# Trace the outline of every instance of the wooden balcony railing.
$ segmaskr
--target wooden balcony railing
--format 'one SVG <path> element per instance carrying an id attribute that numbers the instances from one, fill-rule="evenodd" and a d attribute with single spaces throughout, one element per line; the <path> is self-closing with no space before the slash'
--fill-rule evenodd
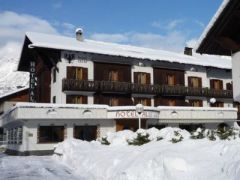
<path id="1" fill-rule="evenodd" d="M 82 91 L 103 92 L 107 92 L 124 93 L 129 94 L 127 93 L 145 94 L 162 95 L 185 96 L 200 96 L 205 97 L 228 98 L 232 98 L 233 94 L 231 90 L 217 90 L 206 88 L 198 88 L 188 87 L 180 85 L 173 86 L 163 85 L 149 85 L 130 83 L 126 82 L 106 81 L 99 81 L 85 80 L 63 79 L 62 82 L 62 90 L 65 91 Z"/>

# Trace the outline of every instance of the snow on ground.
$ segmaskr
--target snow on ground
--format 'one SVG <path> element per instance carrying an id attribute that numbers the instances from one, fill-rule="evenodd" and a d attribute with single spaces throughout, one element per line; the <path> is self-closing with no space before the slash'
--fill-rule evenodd
<path id="1" fill-rule="evenodd" d="M 46 156 L 38 157 L 40 156 L 29 156 L 25 157 L 19 156 L 9 156 L 2 154 L 0 154 L 0 180 L 9 180 L 7 179 L 16 180 L 69 180 L 83 180 L 85 179 L 80 176 L 73 175 L 71 169 L 60 163 L 55 161 L 52 157 Z"/>
<path id="2" fill-rule="evenodd" d="M 54 155 L 56 159 L 72 168 L 74 172 L 88 179 L 105 180 L 144 180 L 148 179 L 155 180 L 163 179 L 168 180 L 204 180 L 208 179 L 215 180 L 237 180 L 240 176 L 240 155 L 239 151 L 240 147 L 240 142 L 239 138 L 232 140 L 221 140 L 211 141 L 207 139 L 196 140 L 190 139 L 190 133 L 178 129 L 166 128 L 158 132 L 156 129 L 147 130 L 150 135 L 149 137 L 156 140 L 141 146 L 128 146 L 125 139 L 132 139 L 137 134 L 129 131 L 108 134 L 107 138 L 112 144 L 108 146 L 95 141 L 87 142 L 74 139 L 69 139 L 64 142 L 59 144 L 55 152 L 63 156 Z M 174 143 L 170 142 L 176 130 L 184 137 L 184 140 L 178 143 Z M 157 141 L 156 138 L 162 136 L 163 140 Z"/>
<path id="3" fill-rule="evenodd" d="M 159 131 L 153 128 L 148 130 L 139 130 L 138 133 L 151 135 L 148 137 L 153 141 L 141 146 L 130 146 L 125 141 L 135 138 L 137 134 L 127 130 L 115 133 L 108 133 L 107 138 L 111 145 L 103 145 L 98 141 L 89 142 L 73 139 L 68 139 L 57 145 L 54 156 L 50 156 L 36 157 L 38 156 L 19 157 L 0 155 L 0 179 L 47 179 L 51 180 L 58 179 L 102 180 L 157 180 L 161 179 L 166 180 L 204 180 L 208 179 L 215 180 L 238 180 L 240 176 L 240 139 L 238 134 L 235 139 L 229 140 L 219 140 L 211 141 L 206 138 L 202 139 L 190 139 L 190 135 L 187 131 L 176 128 L 165 128 Z M 175 143 L 169 141 L 176 136 L 175 130 L 185 138 L 181 142 Z M 160 137 L 164 138 L 161 140 L 156 140 Z"/>

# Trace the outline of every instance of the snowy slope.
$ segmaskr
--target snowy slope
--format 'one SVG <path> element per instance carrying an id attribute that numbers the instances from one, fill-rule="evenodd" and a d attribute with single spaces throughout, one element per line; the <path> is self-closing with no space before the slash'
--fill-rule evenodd
<path id="1" fill-rule="evenodd" d="M 19 54 L 20 50 L 17 49 L 19 49 L 19 45 L 17 45 L 9 43 L 8 45 L 3 48 L 5 49 L 1 49 L 0 54 L 0 97 L 7 93 L 12 93 L 10 92 L 15 91 L 19 88 L 26 87 L 28 86 L 29 77 L 28 73 L 24 72 L 16 72 L 19 59 Z"/>

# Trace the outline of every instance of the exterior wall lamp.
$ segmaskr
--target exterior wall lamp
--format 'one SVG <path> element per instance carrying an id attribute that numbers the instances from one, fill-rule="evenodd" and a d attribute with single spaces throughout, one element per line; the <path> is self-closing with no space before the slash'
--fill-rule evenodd
<path id="1" fill-rule="evenodd" d="M 138 121 L 139 125 L 139 129 L 141 129 L 141 116 L 144 110 L 144 106 L 141 104 L 137 104 L 136 107 L 136 111 L 138 116 L 139 122 Z"/>

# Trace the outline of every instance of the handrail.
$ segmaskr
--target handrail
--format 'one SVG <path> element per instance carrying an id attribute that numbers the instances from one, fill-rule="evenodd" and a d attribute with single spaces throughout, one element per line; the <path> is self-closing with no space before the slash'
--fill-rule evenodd
<path id="1" fill-rule="evenodd" d="M 181 85 L 170 86 L 166 85 L 161 85 L 155 84 L 157 85 L 147 84 L 140 84 L 127 82 L 109 81 L 101 81 L 85 80 L 67 79 L 63 79 L 62 82 L 62 90 L 65 91 L 81 91 L 104 92 L 113 92 L 117 93 L 117 92 L 130 94 L 129 93 L 143 94 L 162 95 L 170 95 L 193 96 L 211 97 L 228 98 L 232 98 L 233 94 L 232 90 L 218 90 L 207 88 L 199 88 L 189 87 Z"/>

